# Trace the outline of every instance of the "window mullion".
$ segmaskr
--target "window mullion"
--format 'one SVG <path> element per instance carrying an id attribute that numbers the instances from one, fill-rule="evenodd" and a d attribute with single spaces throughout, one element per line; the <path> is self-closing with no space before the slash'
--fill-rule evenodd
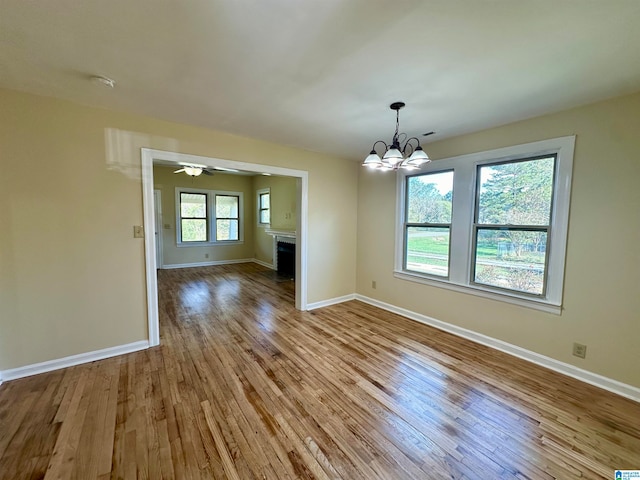
<path id="1" fill-rule="evenodd" d="M 468 283 L 471 272 L 472 231 L 474 208 L 469 208 L 469 205 L 475 205 L 475 189 L 469 187 L 475 184 L 475 165 L 470 164 L 455 167 L 452 209 L 450 256 L 450 265 L 449 280 L 457 283 L 464 284 Z"/>
<path id="2" fill-rule="evenodd" d="M 211 235 L 211 242 L 218 242 L 218 220 L 216 216 L 216 194 L 214 191 L 209 202 L 209 211 L 207 217 L 210 219 L 209 224 L 209 232 Z"/>

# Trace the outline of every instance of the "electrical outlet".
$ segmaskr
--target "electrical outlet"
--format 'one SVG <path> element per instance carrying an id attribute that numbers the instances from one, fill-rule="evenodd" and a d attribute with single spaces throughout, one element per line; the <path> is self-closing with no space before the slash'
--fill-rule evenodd
<path id="1" fill-rule="evenodd" d="M 573 343 L 573 355 L 577 357 L 584 358 L 586 358 L 586 354 L 587 346 L 582 344 L 577 343 Z"/>
<path id="2" fill-rule="evenodd" d="M 207 253 L 206 252 L 204 256 L 207 260 L 209 258 L 209 254 Z"/>
<path id="3" fill-rule="evenodd" d="M 377 284 L 375 280 L 374 279 L 371 283 L 372 289 L 376 289 L 377 288 Z"/>

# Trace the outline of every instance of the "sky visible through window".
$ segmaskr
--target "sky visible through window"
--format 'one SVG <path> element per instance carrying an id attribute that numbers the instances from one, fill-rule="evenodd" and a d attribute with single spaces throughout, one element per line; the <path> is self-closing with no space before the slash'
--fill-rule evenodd
<path id="1" fill-rule="evenodd" d="M 451 172 L 444 172 L 427 175 L 423 175 L 415 177 L 421 182 L 427 184 L 433 184 L 438 190 L 441 195 L 445 195 L 452 190 L 452 179 Z"/>

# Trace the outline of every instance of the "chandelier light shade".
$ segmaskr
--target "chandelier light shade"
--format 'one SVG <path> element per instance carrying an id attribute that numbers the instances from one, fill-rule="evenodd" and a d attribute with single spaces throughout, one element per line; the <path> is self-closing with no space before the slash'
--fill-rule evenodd
<path id="1" fill-rule="evenodd" d="M 412 169 L 416 169 L 421 165 L 430 161 L 429 157 L 423 150 L 417 137 L 413 137 L 406 139 L 407 135 L 404 133 L 399 133 L 399 112 L 406 104 L 402 102 L 393 102 L 389 108 L 396 111 L 396 129 L 392 141 L 390 145 L 381 140 L 375 141 L 369 154 L 365 159 L 362 165 L 366 167 L 385 170 Z M 381 157 L 376 150 L 378 144 L 384 145 L 384 152 Z"/>

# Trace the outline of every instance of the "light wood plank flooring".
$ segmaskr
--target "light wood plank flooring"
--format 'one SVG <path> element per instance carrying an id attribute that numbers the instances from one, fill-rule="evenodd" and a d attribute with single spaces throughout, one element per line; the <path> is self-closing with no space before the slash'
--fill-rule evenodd
<path id="1" fill-rule="evenodd" d="M 534 479 L 613 478 L 614 469 L 640 468 L 640 404 L 625 399 L 482 346 L 355 301 L 302 314 L 293 308 L 293 286 L 259 265 L 239 265 L 159 271 L 162 346 L 150 350 L 5 383 L 0 388 L 0 479 L 131 479 L 135 478 L 222 479 Z"/>

